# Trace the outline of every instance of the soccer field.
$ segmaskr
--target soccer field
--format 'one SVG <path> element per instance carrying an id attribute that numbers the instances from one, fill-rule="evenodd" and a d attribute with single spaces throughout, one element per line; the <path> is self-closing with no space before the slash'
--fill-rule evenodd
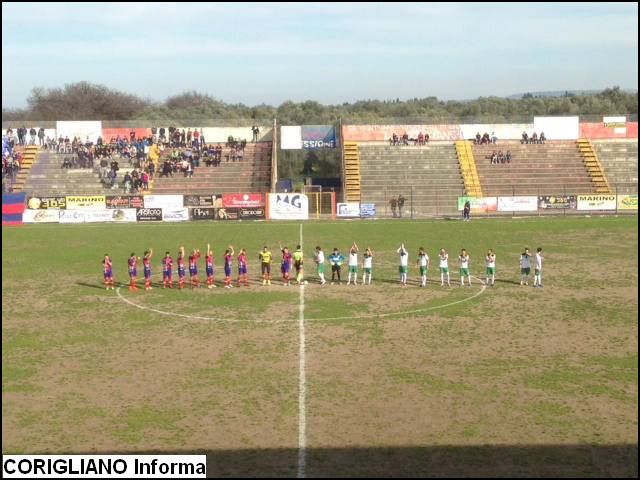
<path id="1" fill-rule="evenodd" d="M 186 223 L 182 224 L 38 225 L 3 229 L 2 453 L 206 452 L 209 476 L 484 476 L 638 476 L 638 219 L 633 217 L 495 219 L 471 221 L 352 221 L 317 223 Z M 169 249 L 175 260 L 178 248 L 205 250 L 208 242 L 214 251 L 218 289 L 160 289 L 160 257 Z M 374 252 L 372 286 L 318 285 L 312 258 L 314 246 L 321 245 L 327 255 L 337 246 L 345 256 L 355 240 L 362 251 L 370 245 Z M 221 289 L 222 256 L 228 244 L 248 250 L 250 287 Z M 278 242 L 293 247 L 304 244 L 306 287 L 280 285 Z M 139 292 L 127 291 L 126 262 L 131 251 L 139 255 L 152 246 L 154 290 L 144 292 L 139 264 Z M 519 285 L 519 256 L 524 247 L 545 249 L 543 290 Z M 261 286 L 257 253 L 266 244 L 275 254 L 273 286 Z M 459 287 L 457 256 L 463 247 L 471 254 L 472 287 Z M 432 259 L 427 288 L 420 288 L 415 254 L 422 245 Z M 440 287 L 436 252 L 443 246 L 450 254 L 451 287 Z M 497 254 L 496 287 L 484 287 L 484 256 L 491 247 Z M 404 242 L 409 252 L 409 286 L 399 286 L 397 248 Z M 105 291 L 102 282 L 102 257 L 111 254 L 118 291 Z"/>

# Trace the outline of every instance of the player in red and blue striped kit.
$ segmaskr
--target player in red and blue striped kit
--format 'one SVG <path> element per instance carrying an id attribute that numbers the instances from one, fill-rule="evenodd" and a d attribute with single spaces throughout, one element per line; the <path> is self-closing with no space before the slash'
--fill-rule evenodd
<path id="1" fill-rule="evenodd" d="M 112 266 L 112 262 L 109 255 L 105 254 L 102 262 L 103 266 L 104 282 L 106 290 L 109 290 L 109 288 L 114 289 L 114 283 Z"/>
<path id="2" fill-rule="evenodd" d="M 134 291 L 138 290 L 137 283 L 137 261 L 141 259 L 134 254 L 136 253 L 131 253 L 131 254 L 128 260 L 128 271 L 130 278 L 130 283 L 129 290 Z"/>
<path id="3" fill-rule="evenodd" d="M 162 261 L 163 275 L 163 288 L 167 287 L 172 288 L 173 284 L 172 276 L 173 270 L 173 260 L 171 256 L 169 251 L 166 251 L 165 256 Z"/>
<path id="4" fill-rule="evenodd" d="M 184 256 L 184 246 L 181 246 L 179 250 L 177 261 L 178 271 L 178 288 L 183 290 L 185 280 L 186 272 Z"/>
<path id="5" fill-rule="evenodd" d="M 200 258 L 200 253 L 199 249 L 194 249 L 189 257 L 190 284 L 190 288 L 197 288 L 201 285 L 198 277 L 197 263 Z"/>
<path id="6" fill-rule="evenodd" d="M 210 244 L 207 244 L 207 254 L 205 259 L 206 261 L 207 286 L 210 289 L 216 287 L 214 280 L 214 272 L 213 253 L 210 248 Z"/>
<path id="7" fill-rule="evenodd" d="M 232 273 L 232 265 L 233 261 L 234 251 L 233 247 L 230 244 L 229 247 L 225 252 L 224 259 L 224 266 L 225 278 L 224 282 L 225 284 L 225 288 L 230 288 L 233 286 L 231 277 Z"/>
<path id="8" fill-rule="evenodd" d="M 152 283 L 151 276 L 152 276 L 150 260 L 152 256 L 153 252 L 151 248 L 144 252 L 143 260 L 143 266 L 145 282 L 145 290 L 152 290 Z"/>
<path id="9" fill-rule="evenodd" d="M 248 282 L 247 261 L 247 257 L 245 249 L 241 249 L 238 256 L 238 276 L 237 283 L 239 288 L 242 280 L 244 280 L 244 286 L 247 287 L 249 286 Z"/>

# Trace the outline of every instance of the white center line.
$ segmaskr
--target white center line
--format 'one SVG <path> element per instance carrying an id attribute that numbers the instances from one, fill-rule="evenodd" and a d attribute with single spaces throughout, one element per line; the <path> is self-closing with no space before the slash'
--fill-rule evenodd
<path id="1" fill-rule="evenodd" d="M 306 346 L 304 316 L 304 283 L 300 284 L 299 305 L 299 415 L 298 430 L 298 478 L 305 478 L 306 474 L 306 375 L 305 371 L 306 357 Z M 303 252 L 303 225 L 300 223 L 300 243 L 301 249 Z"/>

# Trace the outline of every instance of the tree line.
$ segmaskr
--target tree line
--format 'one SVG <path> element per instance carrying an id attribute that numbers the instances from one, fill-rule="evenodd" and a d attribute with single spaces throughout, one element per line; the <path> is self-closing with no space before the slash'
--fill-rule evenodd
<path id="1" fill-rule="evenodd" d="M 276 107 L 264 104 L 253 106 L 226 103 L 206 94 L 188 91 L 159 102 L 87 82 L 80 82 L 57 88 L 34 88 L 27 100 L 27 108 L 2 110 L 2 121 L 45 121 L 68 120 L 137 121 L 164 123 L 173 122 L 177 124 L 215 119 L 225 122 L 271 123 L 275 117 L 280 124 L 298 125 L 303 124 L 329 124 L 338 122 L 366 124 L 397 121 L 401 123 L 423 122 L 512 123 L 531 121 L 533 116 L 638 114 L 638 94 L 613 87 L 591 95 L 576 95 L 568 93 L 559 97 L 538 97 L 527 93 L 520 99 L 493 97 L 481 97 L 470 101 L 439 100 L 435 97 L 417 98 L 406 100 L 364 100 L 336 105 L 324 105 L 314 101 L 297 102 L 287 101 Z"/>

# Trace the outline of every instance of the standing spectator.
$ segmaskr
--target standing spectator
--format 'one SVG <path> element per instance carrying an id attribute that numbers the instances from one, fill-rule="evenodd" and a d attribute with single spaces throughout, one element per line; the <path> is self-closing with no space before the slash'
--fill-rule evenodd
<path id="1" fill-rule="evenodd" d="M 149 175 L 147 172 L 143 172 L 141 177 L 142 185 L 143 190 L 147 191 L 148 189 Z"/>
<path id="2" fill-rule="evenodd" d="M 136 135 L 135 130 L 132 129 L 130 132 L 130 139 L 131 143 L 134 143 L 135 141 Z"/>
<path id="3" fill-rule="evenodd" d="M 199 140 L 200 138 L 200 144 L 203 146 L 207 145 L 206 144 L 204 135 L 203 130 L 203 128 L 201 128 L 200 131 L 200 135 Z"/>
<path id="4" fill-rule="evenodd" d="M 398 212 L 400 218 L 402 218 L 402 208 L 404 207 L 405 199 L 402 194 L 400 194 L 397 200 Z"/>
<path id="5" fill-rule="evenodd" d="M 492 132 L 491 137 L 492 143 L 495 145 L 496 144 L 498 139 L 495 133 L 496 132 Z"/>
<path id="6" fill-rule="evenodd" d="M 528 135 L 526 131 L 525 130 L 522 134 L 521 144 L 528 144 L 529 142 Z"/>
<path id="7" fill-rule="evenodd" d="M 253 143 L 256 143 L 258 140 L 259 131 L 259 127 L 255 125 L 254 124 L 251 128 L 252 134 L 253 135 L 252 139 Z"/>
<path id="8" fill-rule="evenodd" d="M 542 133 L 541 131 L 539 139 L 539 143 L 544 144 L 545 144 L 546 140 L 546 137 L 543 131 Z"/>
<path id="9" fill-rule="evenodd" d="M 180 143 L 182 147 L 186 147 L 186 134 L 184 129 L 183 128 L 180 134 Z"/>
<path id="10" fill-rule="evenodd" d="M 396 215 L 397 198 L 392 196 L 389 203 L 392 211 L 392 215 L 394 218 L 398 215 Z"/>
<path id="11" fill-rule="evenodd" d="M 30 136 L 30 141 L 29 145 L 35 145 L 37 132 L 36 131 L 32 126 L 29 132 Z"/>
<path id="12" fill-rule="evenodd" d="M 467 222 L 470 221 L 470 212 L 471 208 L 470 201 L 468 200 L 466 200 L 463 209 L 463 221 Z"/>
<path id="13" fill-rule="evenodd" d="M 511 162 L 512 156 L 510 151 L 509 149 L 506 153 L 505 158 L 506 162 L 509 163 Z"/>
<path id="14" fill-rule="evenodd" d="M 38 131 L 38 133 L 39 145 L 43 147 L 45 146 L 45 129 L 41 127 Z"/>
<path id="15" fill-rule="evenodd" d="M 191 144 L 192 136 L 192 132 L 190 128 L 188 128 L 186 135 L 186 141 L 187 145 L 189 145 Z"/>
<path id="16" fill-rule="evenodd" d="M 475 137 L 475 144 L 479 145 L 481 142 L 481 137 L 482 139 L 480 132 L 477 132 L 476 136 Z"/>
<path id="17" fill-rule="evenodd" d="M 165 143 L 166 139 L 165 132 L 165 128 L 163 127 L 162 126 L 159 130 L 159 139 L 161 143 Z"/>

